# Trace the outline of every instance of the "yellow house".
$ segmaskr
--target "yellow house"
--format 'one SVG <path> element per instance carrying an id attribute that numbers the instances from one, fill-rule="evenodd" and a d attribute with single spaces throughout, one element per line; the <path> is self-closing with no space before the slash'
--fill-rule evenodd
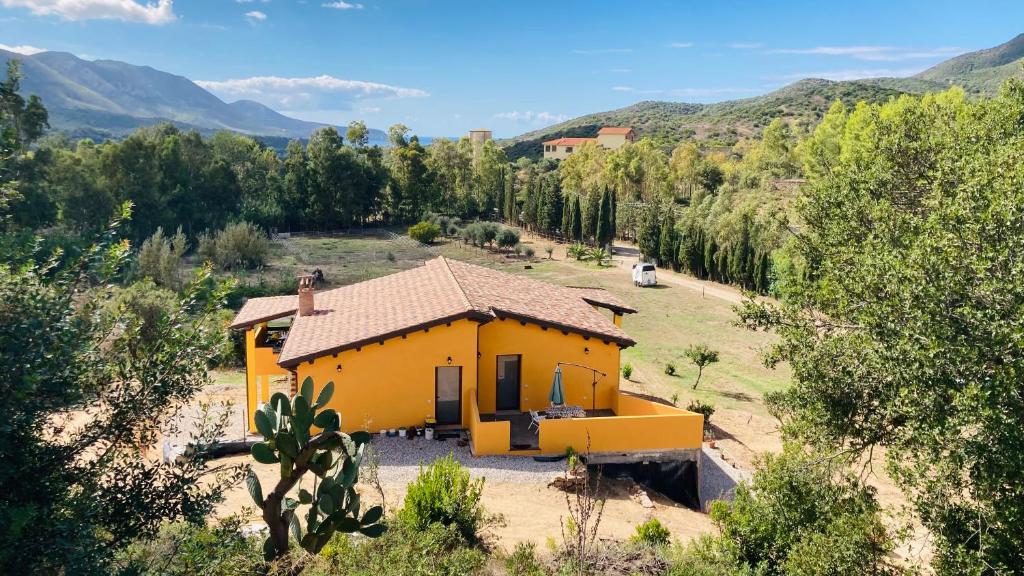
<path id="1" fill-rule="evenodd" d="M 620 350 L 635 343 L 621 328 L 623 315 L 636 311 L 605 290 L 559 286 L 441 257 L 417 268 L 314 294 L 311 277 L 301 278 L 298 295 L 247 300 L 231 326 L 246 331 L 248 414 L 269 399 L 269 385 L 274 379 L 290 378 L 293 385 L 311 376 L 318 388 L 333 380 L 336 388 L 330 405 L 341 414 L 343 431 L 379 430 L 423 425 L 430 419 L 440 428 L 466 430 L 474 454 L 560 454 L 570 447 L 607 461 L 644 460 L 668 457 L 694 460 L 702 442 L 703 416 L 619 391 Z M 565 398 L 562 408 L 552 408 L 549 397 L 556 368 L 561 371 Z"/>
<path id="2" fill-rule="evenodd" d="M 543 158 L 548 159 L 564 160 L 583 144 L 593 142 L 607 149 L 614 150 L 628 142 L 632 143 L 638 139 L 634 129 L 627 127 L 604 127 L 599 130 L 596 138 L 584 138 L 580 137 L 570 138 L 560 138 L 543 142 Z"/>

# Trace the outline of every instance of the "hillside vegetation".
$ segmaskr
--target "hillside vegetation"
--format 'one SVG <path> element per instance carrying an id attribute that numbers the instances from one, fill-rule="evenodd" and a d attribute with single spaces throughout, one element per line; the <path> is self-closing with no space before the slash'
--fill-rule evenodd
<path id="1" fill-rule="evenodd" d="M 839 99 L 850 107 L 858 102 L 882 103 L 903 93 L 920 94 L 944 90 L 952 86 L 961 86 L 969 96 L 994 97 L 1003 82 L 1012 77 L 1024 77 L 1021 61 L 1024 56 L 1024 33 L 996 47 L 960 55 L 908 78 L 876 78 L 847 81 L 832 81 L 821 79 L 805 79 L 772 92 L 752 98 L 709 104 L 645 101 L 620 109 L 586 115 L 503 141 L 508 156 L 514 160 L 521 157 L 539 158 L 543 141 L 560 137 L 595 137 L 600 127 L 613 125 L 632 126 L 643 137 L 651 138 L 662 147 L 670 148 L 684 140 L 695 140 L 709 147 L 731 146 L 741 139 L 759 134 L 773 119 L 780 118 L 800 125 L 813 126 L 820 120 L 833 102 Z"/>

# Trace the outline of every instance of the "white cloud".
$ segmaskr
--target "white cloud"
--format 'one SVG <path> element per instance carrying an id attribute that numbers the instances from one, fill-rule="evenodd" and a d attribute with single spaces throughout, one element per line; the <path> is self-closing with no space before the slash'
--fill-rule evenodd
<path id="1" fill-rule="evenodd" d="M 677 88 L 664 91 L 671 95 L 677 96 L 706 97 L 735 94 L 750 94 L 762 91 L 755 88 L 733 87 L 709 87 L 707 88 Z"/>
<path id="2" fill-rule="evenodd" d="M 953 56 L 962 53 L 964 49 L 957 47 L 942 47 L 930 49 L 919 49 L 888 46 L 820 46 L 809 48 L 785 48 L 768 50 L 768 53 L 810 55 L 845 56 L 854 59 L 868 61 L 898 61 L 916 59 L 929 59 Z"/>
<path id="3" fill-rule="evenodd" d="M 623 53 L 633 52 L 633 48 L 598 48 L 596 49 L 575 49 L 571 51 L 575 54 L 585 54 L 583 55 L 598 54 Z"/>
<path id="4" fill-rule="evenodd" d="M 265 21 L 267 18 L 266 14 L 260 11 L 249 11 L 244 16 L 252 23 Z"/>
<path id="5" fill-rule="evenodd" d="M 733 49 L 744 50 L 756 49 L 763 47 L 763 43 L 749 42 L 736 42 L 727 44 L 726 46 Z"/>
<path id="6" fill-rule="evenodd" d="M 0 50 L 3 50 L 29 56 L 35 54 L 48 51 L 46 49 L 28 45 L 17 45 L 13 46 L 4 44 L 0 44 Z"/>
<path id="7" fill-rule="evenodd" d="M 342 0 L 337 1 L 329 2 L 321 4 L 322 7 L 336 9 L 340 10 L 359 9 L 364 8 L 364 5 L 360 3 L 352 3 L 346 2 Z"/>
<path id="8" fill-rule="evenodd" d="M 430 96 L 423 90 L 365 81 L 341 79 L 327 75 L 321 76 L 292 78 L 265 76 L 217 81 L 195 81 L 198 85 L 228 100 L 243 99 L 255 100 L 276 109 L 303 110 L 349 109 L 353 101 L 376 98 L 416 98 Z"/>
<path id="9" fill-rule="evenodd" d="M 926 67 L 911 67 L 909 68 L 879 68 L 849 69 L 828 71 L 808 72 L 803 72 L 788 74 L 778 77 L 778 79 L 785 80 L 798 80 L 806 78 L 819 78 L 837 81 L 855 80 L 867 78 L 888 77 L 905 77 L 914 75 L 922 71 Z"/>
<path id="10" fill-rule="evenodd" d="M 554 114 L 547 112 L 521 111 L 513 111 L 509 112 L 503 112 L 494 114 L 494 118 L 503 120 L 507 120 L 521 124 L 526 124 L 542 126 L 563 122 L 568 120 L 568 116 L 561 114 Z"/>
<path id="11" fill-rule="evenodd" d="M 629 86 L 617 85 L 618 86 L 614 86 L 610 89 L 613 91 L 624 92 L 628 92 L 633 91 L 633 88 Z"/>
<path id="12" fill-rule="evenodd" d="M 690 48 L 694 46 L 694 43 L 690 42 L 673 42 L 669 44 L 669 47 L 674 48 Z"/>
<path id="13" fill-rule="evenodd" d="M 33 14 L 43 16 L 57 16 L 66 20 L 110 19 L 159 25 L 174 21 L 177 17 L 173 11 L 173 0 L 161 0 L 143 3 L 135 0 L 0 0 L 0 4 L 9 8 L 26 8 Z"/>

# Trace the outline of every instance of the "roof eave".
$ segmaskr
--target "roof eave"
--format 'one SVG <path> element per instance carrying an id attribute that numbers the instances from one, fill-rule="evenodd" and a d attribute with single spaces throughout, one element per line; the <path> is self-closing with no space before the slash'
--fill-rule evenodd
<path id="1" fill-rule="evenodd" d="M 509 318 L 525 322 L 531 322 L 543 326 L 568 332 L 575 333 L 588 338 L 593 338 L 608 342 L 614 342 L 622 348 L 630 347 L 636 344 L 632 339 L 594 331 L 570 325 L 564 324 L 504 310 L 494 309 L 494 314 L 500 318 Z"/>
<path id="2" fill-rule="evenodd" d="M 493 320 L 493 316 L 476 310 L 471 310 L 395 330 L 312 353 L 306 354 L 278 362 L 282 368 L 291 369 L 307 361 L 311 361 L 324 356 L 337 354 L 347 350 L 358 348 L 421 330 L 430 328 L 464 319 L 474 320 L 483 323 Z"/>
<path id="3" fill-rule="evenodd" d="M 233 323 L 228 327 L 231 329 L 246 329 L 250 328 L 254 325 L 294 315 L 297 313 L 297 309 L 260 317 L 242 322 Z"/>

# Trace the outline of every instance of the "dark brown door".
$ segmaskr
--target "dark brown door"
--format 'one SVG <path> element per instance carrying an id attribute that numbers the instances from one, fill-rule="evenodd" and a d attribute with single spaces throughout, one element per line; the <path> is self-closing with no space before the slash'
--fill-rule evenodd
<path id="1" fill-rule="evenodd" d="M 520 410 L 521 363 L 521 355 L 498 355 L 497 359 L 496 396 L 496 410 Z"/>
<path id="2" fill-rule="evenodd" d="M 439 425 L 456 425 L 461 424 L 461 366 L 445 366 L 435 368 L 435 390 L 436 394 L 435 413 L 435 419 Z"/>

